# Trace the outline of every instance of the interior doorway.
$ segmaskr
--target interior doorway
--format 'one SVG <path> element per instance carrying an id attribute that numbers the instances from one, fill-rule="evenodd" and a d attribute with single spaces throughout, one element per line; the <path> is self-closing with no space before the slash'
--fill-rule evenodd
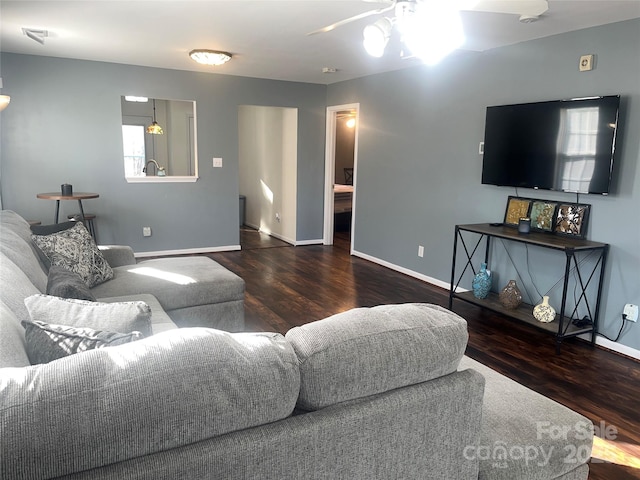
<path id="1" fill-rule="evenodd" d="M 297 150 L 298 112 L 296 108 L 242 105 L 238 106 L 238 119 L 239 145 L 238 149 L 239 167 L 239 175 L 241 248 L 262 248 L 286 244 L 295 245 L 296 241 L 297 209 Z"/>
<path id="2" fill-rule="evenodd" d="M 353 249 L 356 199 L 357 171 L 357 145 L 359 117 L 359 104 L 348 104 L 328 107 L 326 118 L 325 173 L 325 192 L 323 242 L 326 245 L 333 245 L 335 233 L 339 233 L 341 237 L 349 233 L 350 252 Z"/>

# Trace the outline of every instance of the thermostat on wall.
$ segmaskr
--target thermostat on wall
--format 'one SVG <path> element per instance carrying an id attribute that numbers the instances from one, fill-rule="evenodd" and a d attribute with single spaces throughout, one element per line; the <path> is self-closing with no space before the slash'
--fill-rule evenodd
<path id="1" fill-rule="evenodd" d="M 591 55 L 583 55 L 580 57 L 579 70 L 580 71 L 589 71 L 593 69 L 594 67 L 594 55 L 590 54 Z"/>

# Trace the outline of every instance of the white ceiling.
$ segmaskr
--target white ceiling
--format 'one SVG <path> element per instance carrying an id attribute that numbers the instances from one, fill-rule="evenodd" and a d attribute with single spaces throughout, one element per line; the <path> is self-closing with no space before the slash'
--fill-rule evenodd
<path id="1" fill-rule="evenodd" d="M 174 1 L 152 0 L 122 1 L 104 0 L 56 1 L 1 0 L 0 5 L 0 49 L 4 52 L 71 58 L 185 70 L 325 84 L 416 65 L 419 59 L 400 59 L 398 42 L 391 42 L 384 57 L 377 59 L 368 56 L 362 46 L 362 28 L 379 17 L 372 16 L 322 34 L 308 36 L 307 33 L 348 17 L 384 6 L 384 2 L 356 0 L 278 0 Z M 579 29 L 640 17 L 640 0 L 549 0 L 549 9 L 536 23 L 520 24 L 517 15 L 464 11 L 462 17 L 467 40 L 462 50 L 480 51 Z M 223 67 L 210 67 L 197 64 L 188 57 L 188 52 L 197 47 L 231 52 L 234 58 Z M 22 27 L 49 31 L 43 46 L 23 34 Z M 337 68 L 337 73 L 322 73 L 323 66 Z"/>

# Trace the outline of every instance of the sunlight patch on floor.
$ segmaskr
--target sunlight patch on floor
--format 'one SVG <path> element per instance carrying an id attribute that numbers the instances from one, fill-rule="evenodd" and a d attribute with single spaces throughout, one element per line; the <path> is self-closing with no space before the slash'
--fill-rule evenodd
<path id="1" fill-rule="evenodd" d="M 592 461 L 602 460 L 607 462 L 630 467 L 640 469 L 640 445 L 604 439 L 595 436 L 592 453 Z"/>

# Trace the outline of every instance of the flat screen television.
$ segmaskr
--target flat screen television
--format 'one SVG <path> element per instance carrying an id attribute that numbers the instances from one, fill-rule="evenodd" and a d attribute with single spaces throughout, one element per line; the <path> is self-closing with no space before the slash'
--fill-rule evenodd
<path id="1" fill-rule="evenodd" d="M 610 190 L 614 159 L 620 99 L 619 95 L 487 107 L 486 114 L 482 184 L 596 194 L 608 194 Z"/>

